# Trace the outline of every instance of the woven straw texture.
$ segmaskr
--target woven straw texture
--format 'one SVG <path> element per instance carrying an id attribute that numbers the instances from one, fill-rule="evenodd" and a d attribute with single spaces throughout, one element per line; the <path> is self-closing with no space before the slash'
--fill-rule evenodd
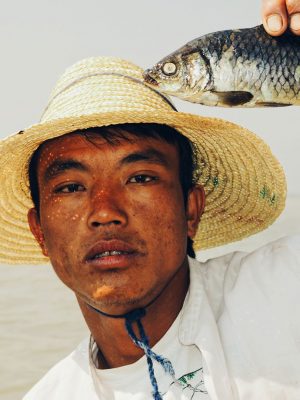
<path id="1" fill-rule="evenodd" d="M 249 131 L 235 124 L 223 120 L 198 116 L 174 111 L 169 100 L 143 83 L 142 78 L 142 70 L 129 62 L 116 58 L 95 57 L 84 60 L 70 67 L 59 80 L 51 95 L 48 105 L 39 123 L 7 138 L 0 143 L 0 181 L 1 187 L 0 210 L 0 263 L 26 263 L 35 264 L 44 263 L 49 260 L 43 256 L 28 227 L 27 218 L 28 209 L 33 206 L 30 195 L 28 177 L 28 164 L 34 150 L 44 141 L 83 128 L 123 123 L 157 123 L 166 124 L 176 129 L 195 143 L 200 153 L 200 176 L 199 183 L 204 187 L 206 195 L 206 205 L 195 241 L 195 250 L 218 246 L 244 238 L 268 227 L 278 216 L 284 208 L 286 193 L 286 183 L 282 168 L 265 143 L 258 137 Z"/>

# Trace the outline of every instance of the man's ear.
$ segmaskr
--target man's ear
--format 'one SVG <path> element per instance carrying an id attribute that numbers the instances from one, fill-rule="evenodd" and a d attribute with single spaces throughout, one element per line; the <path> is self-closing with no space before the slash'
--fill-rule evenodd
<path id="1" fill-rule="evenodd" d="M 39 244 L 41 248 L 43 255 L 47 257 L 48 255 L 48 251 L 46 246 L 44 237 L 40 222 L 40 218 L 39 217 L 36 209 L 35 208 L 31 208 L 28 212 L 27 216 L 30 229 L 36 240 Z"/>
<path id="2" fill-rule="evenodd" d="M 196 234 L 201 217 L 204 210 L 205 202 L 205 195 L 204 188 L 199 185 L 195 185 L 189 192 L 187 200 L 187 204 L 186 211 L 187 221 L 188 237 L 193 239 Z"/>

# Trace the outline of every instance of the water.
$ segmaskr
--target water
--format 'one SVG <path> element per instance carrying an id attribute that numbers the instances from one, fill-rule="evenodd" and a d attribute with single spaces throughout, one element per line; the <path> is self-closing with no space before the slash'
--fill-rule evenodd
<path id="1" fill-rule="evenodd" d="M 72 292 L 61 283 L 52 270 L 51 266 L 5 266 L 0 266 L 0 285 L 1 291 L 0 314 L 0 400 L 19 400 L 39 378 L 54 364 L 72 351 L 81 340 L 89 334 L 79 310 L 75 297 Z M 254 236 L 243 242 L 231 244 L 217 249 L 199 253 L 199 258 L 204 259 L 238 249 L 251 250 L 267 242 L 290 233 L 299 232 L 300 220 L 299 206 L 300 198 L 290 198 L 285 211 L 278 221 L 266 231 Z"/>
<path id="2" fill-rule="evenodd" d="M 0 345 L 0 400 L 13 400 L 20 399 L 25 392 L 55 363 L 70 352 L 88 333 L 74 295 L 70 290 L 64 287 L 56 277 L 50 266 L 1 266 L 0 271 L 1 298 L 0 307 L 0 324 L 1 328 Z"/>

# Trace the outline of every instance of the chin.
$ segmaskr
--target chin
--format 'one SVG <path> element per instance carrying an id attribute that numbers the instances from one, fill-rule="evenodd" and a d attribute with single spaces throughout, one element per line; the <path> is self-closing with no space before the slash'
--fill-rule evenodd
<path id="1" fill-rule="evenodd" d="M 81 301 L 105 312 L 110 312 L 110 310 L 115 310 L 120 309 L 122 313 L 129 311 L 133 308 L 142 307 L 148 303 L 147 299 L 150 294 L 132 292 L 122 289 L 123 290 L 105 286 L 100 287 L 94 292 L 90 294 L 77 294 L 77 296 Z"/>

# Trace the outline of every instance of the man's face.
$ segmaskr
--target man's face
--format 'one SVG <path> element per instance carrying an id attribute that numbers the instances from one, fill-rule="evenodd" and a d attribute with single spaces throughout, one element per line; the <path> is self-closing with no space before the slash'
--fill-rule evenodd
<path id="1" fill-rule="evenodd" d="M 95 134 L 89 141 L 83 135 L 69 134 L 45 143 L 41 150 L 37 169 L 40 198 L 40 219 L 33 208 L 29 213 L 29 221 L 32 231 L 42 247 L 43 253 L 49 257 L 58 276 L 68 286 L 82 299 L 107 311 L 130 304 L 142 306 L 153 299 L 167 284 L 178 270 L 186 263 L 186 240 L 195 234 L 199 218 L 199 196 L 197 190 L 189 196 L 187 208 L 184 207 L 182 188 L 179 179 L 179 161 L 177 147 L 158 139 L 129 137 L 132 140 L 122 140 L 114 146 Z"/>

